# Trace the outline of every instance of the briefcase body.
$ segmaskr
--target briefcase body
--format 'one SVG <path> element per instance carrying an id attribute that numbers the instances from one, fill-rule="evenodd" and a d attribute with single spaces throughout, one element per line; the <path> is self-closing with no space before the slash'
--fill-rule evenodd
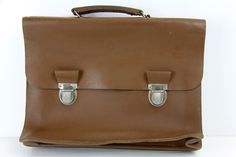
<path id="1" fill-rule="evenodd" d="M 100 147 L 169 150 L 196 150 L 201 148 L 201 139 L 203 138 L 201 118 L 201 83 L 203 72 L 203 60 L 205 29 L 205 21 L 200 19 L 162 18 L 154 18 L 147 15 L 140 17 L 85 17 L 80 15 L 98 11 L 106 11 L 123 12 L 135 15 L 141 14 L 138 9 L 104 6 L 75 8 L 72 12 L 79 17 L 24 17 L 23 22 L 26 62 L 26 72 L 27 84 L 25 125 L 20 139 L 26 146 L 52 146 L 75 147 Z"/>

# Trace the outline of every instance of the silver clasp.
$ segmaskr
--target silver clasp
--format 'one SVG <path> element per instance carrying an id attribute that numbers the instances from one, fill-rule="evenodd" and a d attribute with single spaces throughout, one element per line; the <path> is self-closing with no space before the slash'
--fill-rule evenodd
<path id="1" fill-rule="evenodd" d="M 166 84 L 148 84 L 149 94 L 148 92 L 148 97 L 149 101 L 153 106 L 158 107 L 162 107 L 160 106 L 164 105 L 165 102 L 167 98 L 167 92 L 166 90 L 168 89 L 168 85 Z"/>
<path id="2" fill-rule="evenodd" d="M 77 88 L 78 88 L 76 83 L 58 83 L 59 93 L 59 98 L 61 102 L 65 105 L 71 105 L 76 101 L 77 97 Z"/>

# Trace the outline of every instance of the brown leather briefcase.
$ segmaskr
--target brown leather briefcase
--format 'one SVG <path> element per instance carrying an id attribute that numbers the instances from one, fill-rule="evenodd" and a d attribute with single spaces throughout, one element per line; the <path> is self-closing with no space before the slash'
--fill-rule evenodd
<path id="1" fill-rule="evenodd" d="M 26 146 L 52 146 L 75 147 L 97 147 L 172 150 L 197 150 L 201 148 L 201 141 L 203 137 L 201 119 L 201 83 L 203 72 L 203 62 L 205 31 L 205 21 L 198 19 L 164 18 L 153 18 L 148 15 L 144 15 L 141 10 L 132 8 L 113 6 L 89 6 L 71 9 L 76 17 L 23 17 L 23 23 L 26 57 L 26 68 L 27 88 L 25 125 L 20 139 Z M 99 17 L 83 16 L 86 14 L 96 12 L 118 12 L 133 15 L 133 17 Z"/>

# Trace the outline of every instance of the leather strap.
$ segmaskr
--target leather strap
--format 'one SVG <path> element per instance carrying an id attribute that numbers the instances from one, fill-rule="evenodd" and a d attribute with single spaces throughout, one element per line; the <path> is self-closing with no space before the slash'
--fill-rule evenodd
<path id="1" fill-rule="evenodd" d="M 74 15 L 79 16 L 86 14 L 100 12 L 110 12 L 125 13 L 130 15 L 134 15 L 143 16 L 143 11 L 139 9 L 127 7 L 119 6 L 100 5 L 94 5 L 92 6 L 88 6 L 72 8 L 72 10 L 71 10 Z"/>
<path id="2" fill-rule="evenodd" d="M 79 71 L 77 70 L 67 70 L 69 71 L 65 70 L 57 70 L 55 71 L 54 71 L 56 79 L 58 83 L 77 83 L 79 78 Z"/>
<path id="3" fill-rule="evenodd" d="M 147 76 L 147 79 L 148 83 L 155 84 L 159 83 L 160 84 L 169 84 L 171 77 L 171 72 L 169 71 L 148 71 L 146 72 Z"/>

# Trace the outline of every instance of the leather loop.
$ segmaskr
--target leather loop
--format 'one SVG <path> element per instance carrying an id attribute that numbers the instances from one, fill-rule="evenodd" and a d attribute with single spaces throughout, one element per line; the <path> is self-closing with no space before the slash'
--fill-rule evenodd
<path id="1" fill-rule="evenodd" d="M 171 73 L 173 72 L 167 71 L 148 71 L 146 72 L 147 76 L 147 79 L 148 83 L 154 84 L 158 83 L 159 84 L 169 84 L 171 77 Z"/>
<path id="2" fill-rule="evenodd" d="M 92 6 L 88 6 L 72 8 L 72 10 L 71 10 L 73 14 L 77 16 L 82 16 L 80 15 L 86 14 L 100 12 L 108 12 L 125 13 L 130 15 L 134 15 L 143 16 L 143 11 L 139 9 L 127 7 L 119 6 L 100 5 L 94 5 Z"/>
<path id="3" fill-rule="evenodd" d="M 77 70 L 58 70 L 54 71 L 57 82 L 58 83 L 78 83 L 79 75 L 79 71 Z"/>

